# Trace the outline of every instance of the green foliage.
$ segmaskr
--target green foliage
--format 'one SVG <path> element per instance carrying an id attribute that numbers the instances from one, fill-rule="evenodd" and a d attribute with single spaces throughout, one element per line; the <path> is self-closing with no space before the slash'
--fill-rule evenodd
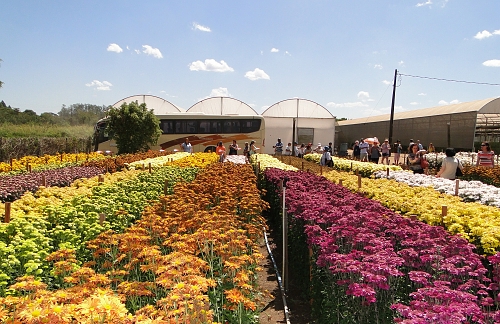
<path id="1" fill-rule="evenodd" d="M 3 123 L 0 126 L 0 137 L 9 138 L 62 138 L 66 137 L 73 138 L 86 138 L 92 136 L 93 132 L 93 127 L 90 125 L 80 125 L 72 126 L 66 125 L 34 124 L 36 123 L 17 125 L 19 124 Z"/>
<path id="2" fill-rule="evenodd" d="M 136 101 L 128 104 L 124 103 L 118 108 L 111 107 L 108 113 L 109 119 L 107 126 L 107 130 L 116 143 L 118 150 L 118 154 L 133 153 L 143 151 L 147 151 L 151 146 L 156 144 L 161 132 L 158 119 L 154 114 L 152 109 L 148 110 L 145 103 L 140 104 Z"/>
<path id="3" fill-rule="evenodd" d="M 99 106 L 95 105 L 78 103 L 79 104 L 74 104 L 67 107 L 64 104 L 58 114 L 59 118 L 65 122 L 71 125 L 93 125 L 100 119 L 104 117 L 108 107 L 103 105 L 104 106 Z"/>

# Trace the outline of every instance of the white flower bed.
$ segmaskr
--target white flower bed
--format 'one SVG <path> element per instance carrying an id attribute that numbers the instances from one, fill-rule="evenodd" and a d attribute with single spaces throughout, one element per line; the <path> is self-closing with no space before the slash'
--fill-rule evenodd
<path id="1" fill-rule="evenodd" d="M 468 181 L 460 180 L 459 185 L 458 196 L 467 202 L 477 202 L 486 205 L 491 205 L 496 207 L 500 207 L 500 188 L 485 184 L 479 181 Z M 432 187 L 437 191 L 448 194 L 455 195 L 456 180 L 450 180 L 433 176 L 420 174 L 415 174 L 404 171 L 390 171 L 389 179 L 404 183 L 410 186 Z M 378 171 L 373 174 L 375 178 L 387 178 L 387 172 L 383 171 Z"/>

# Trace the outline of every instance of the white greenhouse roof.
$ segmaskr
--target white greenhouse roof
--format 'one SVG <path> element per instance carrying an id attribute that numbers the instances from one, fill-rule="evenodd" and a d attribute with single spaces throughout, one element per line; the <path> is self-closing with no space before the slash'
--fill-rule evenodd
<path id="1" fill-rule="evenodd" d="M 315 102 L 305 99 L 301 99 L 295 98 L 281 101 L 271 106 L 261 114 L 265 117 L 287 117 L 292 118 L 296 117 L 303 118 L 317 118 L 321 119 L 328 118 L 326 119 L 335 118 L 328 110 L 319 104 Z"/>
<path id="2" fill-rule="evenodd" d="M 136 101 L 140 104 L 145 103 L 148 109 L 153 109 L 154 115 L 164 115 L 170 113 L 175 113 L 184 112 L 184 109 L 180 108 L 166 100 L 159 97 L 154 96 L 150 95 L 135 95 L 123 99 L 114 104 L 113 107 L 118 108 L 124 103 L 128 103 Z"/>
<path id="3" fill-rule="evenodd" d="M 500 98 L 490 98 L 481 100 L 450 105 L 440 106 L 409 111 L 396 113 L 394 115 L 394 120 L 408 119 L 433 116 L 455 114 L 470 112 L 476 112 L 479 114 L 500 114 Z M 390 121 L 390 114 L 374 116 L 341 121 L 338 122 L 339 126 L 386 121 Z"/>
<path id="4" fill-rule="evenodd" d="M 186 112 L 195 112 L 204 113 L 210 115 L 258 115 L 258 113 L 251 107 L 247 104 L 239 100 L 229 97 L 211 97 L 198 102 L 189 108 Z"/>

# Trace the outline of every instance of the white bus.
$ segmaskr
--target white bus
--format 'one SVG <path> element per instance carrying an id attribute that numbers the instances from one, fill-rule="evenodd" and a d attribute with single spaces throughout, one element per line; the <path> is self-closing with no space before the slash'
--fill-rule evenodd
<path id="1" fill-rule="evenodd" d="M 208 115 L 201 113 L 174 113 L 166 115 L 157 115 L 162 133 L 158 140 L 157 145 L 151 148 L 153 150 L 160 150 L 175 151 L 180 150 L 180 144 L 184 143 L 187 137 L 193 148 L 193 152 L 215 152 L 215 148 L 218 142 L 222 141 L 227 150 L 232 141 L 236 140 L 239 147 L 243 149 L 245 141 L 249 143 L 253 140 L 257 146 L 265 146 L 265 122 L 263 117 L 259 115 L 244 116 L 242 115 Z M 94 135 L 94 150 L 97 151 L 117 153 L 116 143 L 106 131 L 107 119 L 103 118 L 96 123 Z"/>

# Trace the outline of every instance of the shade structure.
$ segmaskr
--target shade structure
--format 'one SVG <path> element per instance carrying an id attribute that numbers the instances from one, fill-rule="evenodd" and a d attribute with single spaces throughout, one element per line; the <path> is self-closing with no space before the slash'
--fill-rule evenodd
<path id="1" fill-rule="evenodd" d="M 164 115 L 170 113 L 175 113 L 184 112 L 184 109 L 180 108 L 166 100 L 162 98 L 156 96 L 148 95 L 135 95 L 122 99 L 114 104 L 113 107 L 118 108 L 124 103 L 128 103 L 136 101 L 140 104 L 145 103 L 148 109 L 153 109 L 154 115 Z"/>
<path id="2" fill-rule="evenodd" d="M 492 143 L 498 143 L 500 139 L 500 98 L 485 99 L 462 103 L 428 108 L 397 113 L 394 114 L 393 133 L 393 142 L 399 139 L 404 146 L 408 145 L 411 139 L 415 141 L 419 140 L 426 147 L 431 143 L 440 150 L 450 146 L 458 150 L 475 151 L 479 149 L 480 141 L 488 141 Z M 390 114 L 347 120 L 338 122 L 338 141 L 351 144 L 358 138 L 378 136 L 378 138 L 389 138 Z"/>
<path id="3" fill-rule="evenodd" d="M 254 109 L 247 104 L 237 99 L 229 97 L 212 97 L 200 101 L 195 104 L 189 108 L 186 112 L 193 112 L 202 113 L 210 115 L 244 115 L 249 116 L 258 114 Z"/>

